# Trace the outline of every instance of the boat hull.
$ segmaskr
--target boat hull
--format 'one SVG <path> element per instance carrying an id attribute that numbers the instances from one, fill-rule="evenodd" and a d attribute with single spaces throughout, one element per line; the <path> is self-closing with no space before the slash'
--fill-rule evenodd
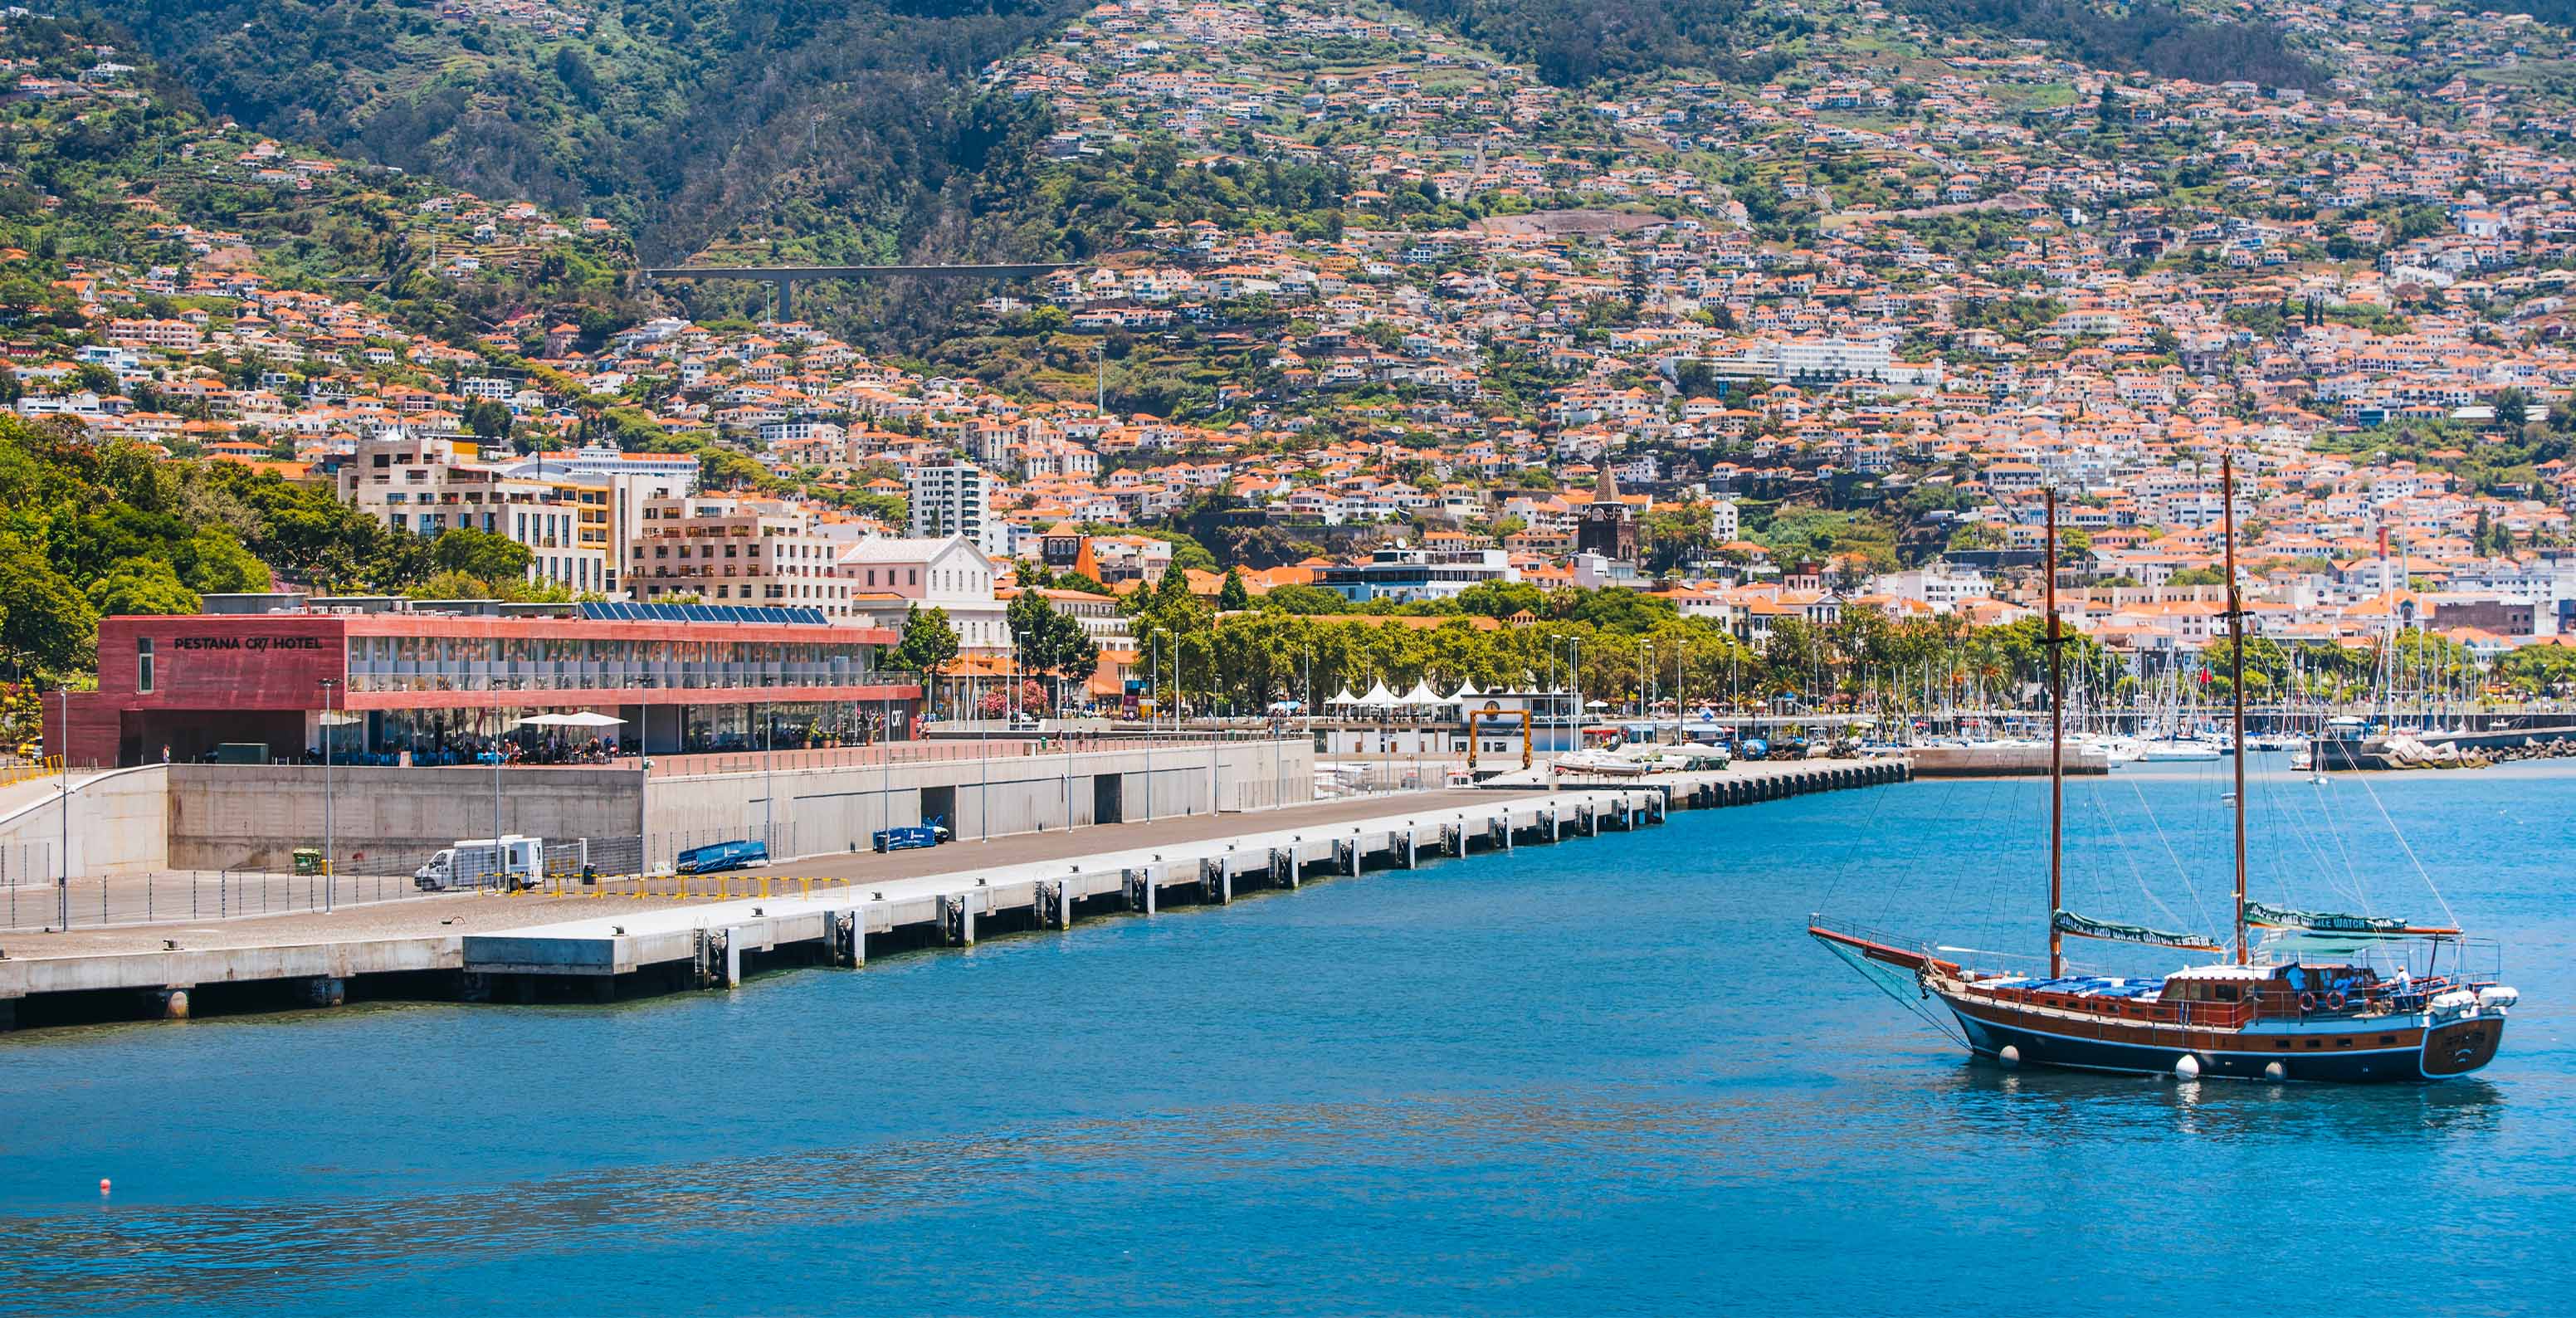
<path id="1" fill-rule="evenodd" d="M 2471 1075 L 2492 1060 L 2501 1044 L 2503 1017 L 2484 1015 L 2425 1028 L 2383 1029 L 2376 1024 L 2338 1033 L 2245 1031 L 2214 1039 L 2204 1035 L 2188 1042 L 2109 1038 L 2056 1032 L 2031 1022 L 1997 1019 L 1952 1002 L 1951 1008 L 1975 1054 L 1995 1060 L 2010 1046 L 2020 1065 L 2130 1074 L 2171 1075 L 2184 1057 L 2191 1057 L 2203 1077 L 2343 1083 L 2423 1083 Z M 2369 1045 L 2335 1046 L 2334 1039 L 2373 1040 Z M 2395 1043 L 2374 1042 L 2393 1035 Z"/>

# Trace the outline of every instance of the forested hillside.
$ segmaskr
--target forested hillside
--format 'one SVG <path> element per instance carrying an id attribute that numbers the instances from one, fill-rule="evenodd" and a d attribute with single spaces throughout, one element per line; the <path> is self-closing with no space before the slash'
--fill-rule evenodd
<path id="1" fill-rule="evenodd" d="M 1778 46 L 1813 29 L 1813 20 L 1796 10 L 1747 0 L 1396 0 L 1402 8 L 1534 65 L 1541 78 L 1562 86 L 1671 69 L 1700 69 L 1730 80 L 1761 81 L 1795 64 L 1794 56 Z"/>
<path id="2" fill-rule="evenodd" d="M 2287 49 L 2280 28 L 2266 23 L 2203 20 L 2172 4 L 2142 3 L 2117 8 L 2089 0 L 1903 0 L 1903 8 L 1947 31 L 1975 27 L 2007 35 L 2052 41 L 2064 56 L 2102 68 L 2146 71 L 2160 76 L 2212 83 L 2241 79 L 2266 86 L 2306 88 L 2322 86 L 2329 76 L 2312 62 Z"/>
<path id="3" fill-rule="evenodd" d="M 1798 41 L 1829 21 L 1852 26 L 1851 16 L 1828 19 L 1822 9 L 1749 0 L 1395 0 L 1403 8 L 1533 64 L 1542 78 L 1564 86 L 1665 71 L 1704 71 L 1725 80 L 1758 82 L 1799 67 Z M 2212 82 L 2241 78 L 2268 85 L 2305 87 L 2321 84 L 2324 74 L 2283 45 L 2281 31 L 2270 24 L 2205 20 L 2170 4 L 2109 5 L 2095 0 L 1902 0 L 1898 7 L 1953 32 L 1971 26 L 2006 35 L 2051 41 L 2065 56 L 2095 65 Z M 2570 0 L 2532 0 L 2542 6 L 2566 7 Z"/>
<path id="4" fill-rule="evenodd" d="M 504 219 L 478 239 L 475 219 L 453 207 L 454 193 L 428 177 L 321 155 L 213 123 L 186 88 L 148 56 L 125 53 L 125 72 L 84 83 L 111 33 L 106 24 L 26 18 L 0 28 L 0 58 L 23 77 L 51 83 L 57 94 L 14 98 L 0 108 L 0 247 L 23 251 L 0 278 L 0 321 L 50 320 L 58 331 L 77 334 L 85 324 L 65 279 L 81 261 L 195 267 L 206 286 L 225 286 L 231 272 L 254 272 L 272 287 L 379 291 L 397 322 L 462 341 L 487 330 L 511 310 L 540 309 L 583 322 L 632 321 L 643 309 L 624 293 L 634 256 L 614 230 L 571 227 L 532 209 Z M 187 291 L 175 286 L 147 310 L 168 315 Z"/>
<path id="5" fill-rule="evenodd" d="M 523 197 L 609 216 L 634 232 L 646 260 L 680 257 L 748 222 L 805 210 L 824 222 L 796 226 L 811 256 L 835 260 L 888 259 L 936 224 L 941 195 L 956 171 L 975 168 L 990 137 L 973 110 L 977 70 L 1083 8 L 1076 0 L 878 2 L 874 0 L 624 0 L 545 6 L 438 5 L 425 0 L 106 0 L 99 6 L 218 110 L 260 130 L 426 172 L 492 197 Z"/>

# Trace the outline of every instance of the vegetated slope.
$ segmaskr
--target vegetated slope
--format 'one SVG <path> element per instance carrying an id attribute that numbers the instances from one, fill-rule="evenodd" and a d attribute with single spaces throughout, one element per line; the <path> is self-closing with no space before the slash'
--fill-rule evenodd
<path id="1" fill-rule="evenodd" d="M 260 130 L 435 174 L 489 196 L 523 197 L 606 215 L 632 228 L 647 261 L 682 255 L 777 206 L 807 205 L 821 223 L 799 227 L 810 256 L 840 261 L 892 257 L 927 225 L 939 191 L 990 142 L 976 127 L 974 77 L 981 67 L 1079 10 L 1078 0 L 567 0 L 558 9 L 496 9 L 450 18 L 428 0 L 100 0 L 100 7 L 195 88 L 208 107 Z"/>
<path id="2" fill-rule="evenodd" d="M 2135 69 L 2207 83 L 2245 79 L 2265 86 L 2306 88 L 2324 85 L 2328 73 L 2286 47 L 2281 29 L 2269 23 L 2202 20 L 2171 4 L 2141 3 L 2120 7 L 2080 0 L 1903 0 L 1904 9 L 1942 29 L 1978 27 L 2019 37 L 2048 40 L 2065 56 L 2104 69 Z"/>
<path id="3" fill-rule="evenodd" d="M 1817 29 L 1819 18 L 1756 0 L 1394 0 L 1403 8 L 1534 65 L 1542 79 L 1563 86 L 1666 70 L 1703 70 L 1723 79 L 1760 81 L 1797 67 L 1797 52 L 1780 48 Z M 2056 43 L 2064 55 L 2091 64 L 2215 82 L 2241 78 L 2268 85 L 2306 87 L 2322 84 L 2325 73 L 2284 47 L 2280 30 L 2271 24 L 2202 20 L 2163 2 L 2116 6 L 2092 0 L 1901 0 L 1904 8 L 1947 30 L 1971 26 Z M 2576 4 L 2576 0 L 2525 0 L 2543 6 Z"/>
<path id="4" fill-rule="evenodd" d="M 1751 0 L 1395 0 L 1400 7 L 1533 65 L 1542 79 L 1561 86 L 1670 69 L 1700 69 L 1724 78 L 1762 81 L 1794 64 L 1794 56 L 1768 48 L 1812 31 L 1812 20 Z"/>
<path id="5" fill-rule="evenodd" d="M 380 293 L 399 324 L 462 342 L 510 311 L 541 308 L 565 319 L 630 319 L 642 310 L 622 294 L 633 257 L 619 234 L 556 229 L 554 215 L 535 214 L 503 222 L 485 243 L 452 206 L 450 192 L 425 176 L 339 159 L 293 144 L 281 146 L 210 120 L 190 93 L 148 55 L 119 51 L 128 72 L 84 82 L 101 46 L 117 39 L 103 22 L 19 18 L 0 25 L 0 57 L 20 73 L 73 91 L 0 103 L 0 246 L 25 252 L 0 279 L 0 324 L 81 329 L 82 309 L 63 283 L 83 261 L 119 267 L 258 272 L 269 286 L 354 295 L 361 287 Z"/>

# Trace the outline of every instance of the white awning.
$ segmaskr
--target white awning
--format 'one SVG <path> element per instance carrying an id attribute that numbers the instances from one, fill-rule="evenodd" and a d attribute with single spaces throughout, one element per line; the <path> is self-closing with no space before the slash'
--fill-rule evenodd
<path id="1" fill-rule="evenodd" d="M 517 726 L 549 726 L 601 728 L 622 725 L 627 721 L 614 716 L 590 711 L 580 711 L 569 713 L 555 713 L 532 716 L 518 720 Z"/>
<path id="2" fill-rule="evenodd" d="M 1448 703 L 1428 686 L 1427 681 L 1418 680 L 1414 688 L 1406 694 L 1400 703 L 1404 706 L 1422 708 L 1433 707 Z"/>
<path id="3" fill-rule="evenodd" d="M 1354 703 L 1367 708 L 1393 708 L 1397 703 L 1396 698 L 1383 683 L 1379 682 L 1372 685 L 1368 693 Z"/>

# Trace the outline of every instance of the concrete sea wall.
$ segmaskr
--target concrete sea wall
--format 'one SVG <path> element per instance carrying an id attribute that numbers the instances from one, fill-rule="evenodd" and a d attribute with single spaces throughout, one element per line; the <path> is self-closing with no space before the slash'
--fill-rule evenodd
<path id="1" fill-rule="evenodd" d="M 170 868 L 170 841 L 166 803 L 169 766 L 153 765 L 74 778 L 69 835 L 66 839 L 60 791 L 41 792 L 39 783 L 26 784 L 19 793 L 35 797 L 0 817 L 0 885 L 47 881 L 62 872 L 63 848 L 68 841 L 71 876 L 108 877 L 147 873 Z"/>
<path id="2" fill-rule="evenodd" d="M 678 848 L 771 833 L 773 852 L 782 856 L 868 849 L 874 831 L 942 818 L 959 838 L 997 836 L 1188 814 L 1260 809 L 1314 799 L 1314 749 L 1301 739 L 1090 751 L 897 765 L 804 769 L 651 779 L 644 807 L 654 864 L 669 864 Z"/>

